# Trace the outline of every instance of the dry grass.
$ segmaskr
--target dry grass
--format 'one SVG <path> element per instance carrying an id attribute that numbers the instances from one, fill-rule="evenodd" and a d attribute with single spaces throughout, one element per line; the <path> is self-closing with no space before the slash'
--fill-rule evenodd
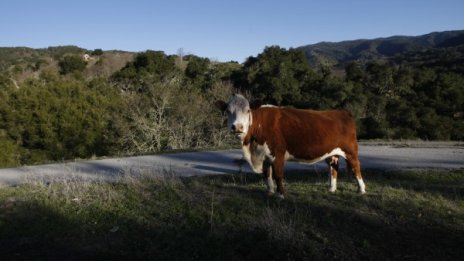
<path id="1" fill-rule="evenodd" d="M 265 185 L 260 177 L 243 174 L 239 175 L 181 178 L 171 172 L 159 173 L 140 173 L 122 176 L 117 181 L 109 182 L 101 180 L 84 181 L 78 178 L 38 180 L 23 186 L 0 188 L 0 251 L 4 259 L 74 259 L 144 259 L 148 258 L 190 260 L 308 260 L 338 259 L 347 260 L 371 259 L 382 260 L 408 259 L 423 260 L 457 260 L 464 254 L 459 245 L 464 239 L 464 170 L 435 172 L 373 172 L 364 174 L 369 190 L 367 195 L 358 196 L 354 182 L 342 174 L 338 193 L 328 193 L 325 178 L 314 174 L 290 173 L 287 178 L 288 195 L 284 201 L 264 197 Z"/>

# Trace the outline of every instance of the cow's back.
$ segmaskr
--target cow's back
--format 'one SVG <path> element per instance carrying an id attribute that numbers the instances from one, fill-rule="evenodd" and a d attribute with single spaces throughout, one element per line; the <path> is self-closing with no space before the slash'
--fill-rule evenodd
<path id="1" fill-rule="evenodd" d="M 268 144 L 276 149 L 280 150 L 284 149 L 294 157 L 302 159 L 313 159 L 321 156 L 331 151 L 337 147 L 350 154 L 357 154 L 356 127 L 355 122 L 350 113 L 344 110 L 318 111 L 287 108 L 259 108 L 257 112 L 259 124 L 268 129 L 263 131 L 267 133 L 264 138 Z"/>

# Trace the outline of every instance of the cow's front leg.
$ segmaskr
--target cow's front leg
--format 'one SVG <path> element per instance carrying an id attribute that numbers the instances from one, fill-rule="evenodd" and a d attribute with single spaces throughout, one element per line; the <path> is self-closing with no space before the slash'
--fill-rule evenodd
<path id="1" fill-rule="evenodd" d="M 275 192 L 275 188 L 273 178 L 272 171 L 273 173 L 272 166 L 272 162 L 267 160 L 266 159 L 263 163 L 263 172 L 267 187 L 267 193 L 266 193 L 268 197 L 273 196 Z"/>
<path id="2" fill-rule="evenodd" d="M 278 192 L 276 196 L 281 199 L 285 198 L 284 197 L 285 191 L 283 183 L 284 181 L 284 155 L 275 158 L 273 165 L 274 169 L 274 173 L 273 173 L 275 177 L 277 188 L 277 192 Z"/>

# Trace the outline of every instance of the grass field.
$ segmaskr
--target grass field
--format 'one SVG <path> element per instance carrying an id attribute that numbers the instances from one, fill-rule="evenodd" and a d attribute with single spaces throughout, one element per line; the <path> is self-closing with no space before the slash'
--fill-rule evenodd
<path id="1" fill-rule="evenodd" d="M 364 173 L 368 194 L 361 196 L 357 194 L 354 180 L 342 172 L 337 193 L 328 193 L 326 173 L 288 173 L 286 183 L 288 194 L 285 200 L 265 197 L 265 186 L 259 175 L 237 175 L 182 178 L 167 174 L 162 178 L 143 176 L 123 178 L 120 183 L 86 182 L 78 180 L 57 180 L 50 182 L 35 182 L 27 185 L 0 188 L 0 259 L 5 260 L 73 260 L 95 259 L 191 260 L 461 260 L 464 254 L 464 170 L 449 171 L 387 172 L 368 172 Z"/>

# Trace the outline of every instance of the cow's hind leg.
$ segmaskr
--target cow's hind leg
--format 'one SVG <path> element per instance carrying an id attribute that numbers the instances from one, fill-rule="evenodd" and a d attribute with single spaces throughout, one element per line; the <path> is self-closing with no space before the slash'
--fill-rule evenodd
<path id="1" fill-rule="evenodd" d="M 337 178 L 339 165 L 338 164 L 339 157 L 337 156 L 333 156 L 327 159 L 326 160 L 326 161 L 329 167 L 329 191 L 331 192 L 335 192 L 337 187 Z"/>
<path id="2" fill-rule="evenodd" d="M 361 169 L 359 160 L 357 156 L 347 155 L 347 162 L 349 167 L 352 171 L 354 174 L 358 184 L 358 191 L 361 195 L 362 194 L 366 193 L 365 189 L 365 185 L 361 174 Z"/>

